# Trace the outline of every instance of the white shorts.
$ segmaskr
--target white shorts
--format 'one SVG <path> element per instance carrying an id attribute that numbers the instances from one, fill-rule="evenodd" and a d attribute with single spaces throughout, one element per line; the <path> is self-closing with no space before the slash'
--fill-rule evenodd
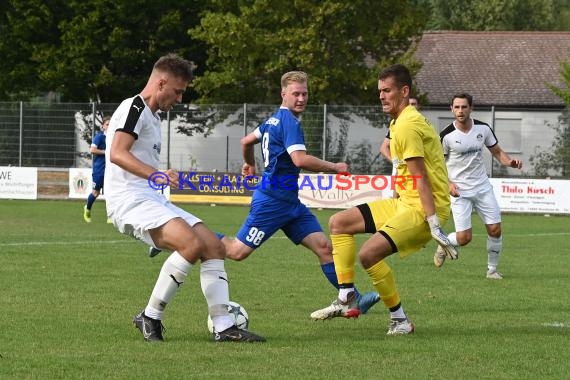
<path id="1" fill-rule="evenodd" d="M 451 197 L 451 207 L 456 231 L 464 231 L 472 228 L 471 215 L 474 208 L 475 210 L 485 225 L 500 223 L 501 221 L 501 212 L 492 187 L 490 187 L 472 196 Z"/>
<path id="2" fill-rule="evenodd" d="M 148 231 L 161 226 L 175 218 L 182 218 L 191 226 L 201 222 L 199 218 L 174 205 L 167 199 L 163 196 L 155 192 L 146 192 L 143 194 L 134 194 L 127 199 L 123 199 L 119 204 L 115 203 L 116 207 L 107 210 L 115 226 L 122 233 L 136 238 L 144 242 L 150 246 L 156 247 Z"/>

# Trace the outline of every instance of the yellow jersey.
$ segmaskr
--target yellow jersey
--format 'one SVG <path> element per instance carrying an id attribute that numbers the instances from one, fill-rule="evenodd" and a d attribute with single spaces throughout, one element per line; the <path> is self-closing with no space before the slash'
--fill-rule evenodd
<path id="1" fill-rule="evenodd" d="M 417 186 L 417 179 L 412 177 L 405 160 L 416 157 L 423 157 L 432 190 L 437 213 L 440 214 L 449 215 L 450 200 L 449 195 L 447 170 L 439 137 L 435 129 L 427 119 L 413 106 L 407 106 L 396 119 L 392 120 L 389 127 L 390 139 L 390 150 L 393 163 L 397 170 L 396 185 L 396 190 L 404 203 L 418 207 L 422 207 Z"/>

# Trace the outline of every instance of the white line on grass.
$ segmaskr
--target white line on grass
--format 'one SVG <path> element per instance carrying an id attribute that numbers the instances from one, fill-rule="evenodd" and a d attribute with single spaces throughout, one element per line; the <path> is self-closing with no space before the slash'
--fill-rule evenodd
<path id="1" fill-rule="evenodd" d="M 50 242 L 42 241 L 22 242 L 4 243 L 0 243 L 0 247 L 15 246 L 28 246 L 51 245 L 87 245 L 91 244 L 92 245 L 113 244 L 132 243 L 136 240 L 101 240 L 99 241 L 48 241 Z"/>
<path id="2" fill-rule="evenodd" d="M 86 245 L 90 244 L 92 245 L 115 244 L 129 244 L 134 242 L 137 240 L 114 240 L 80 241 L 40 241 L 16 242 L 0 243 L 0 247 L 17 246 L 27 246 L 50 245 Z M 507 234 L 510 236 L 529 236 L 533 237 L 548 236 L 563 236 L 570 235 L 570 232 L 553 232 L 551 233 L 536 233 L 514 234 Z M 270 239 L 289 239 L 285 236 L 274 236 Z M 474 236 L 486 236 L 486 234 L 474 234 Z M 233 238 L 232 236 L 227 235 L 228 237 Z"/>
<path id="3" fill-rule="evenodd" d="M 570 327 L 566 322 L 566 324 L 561 322 L 553 322 L 549 323 L 544 323 L 541 325 L 547 327 L 562 328 L 566 328 Z"/>
<path id="4" fill-rule="evenodd" d="M 552 232 L 548 233 L 531 233 L 517 234 L 509 233 L 506 235 L 511 236 L 531 236 L 535 237 L 546 236 L 563 236 L 570 235 L 570 232 Z M 472 234 L 475 236 L 487 236 L 487 234 Z"/>

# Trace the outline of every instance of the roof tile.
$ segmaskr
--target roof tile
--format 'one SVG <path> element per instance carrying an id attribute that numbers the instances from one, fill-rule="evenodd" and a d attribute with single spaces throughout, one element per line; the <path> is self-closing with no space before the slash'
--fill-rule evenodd
<path id="1" fill-rule="evenodd" d="M 416 77 L 416 82 L 420 92 L 427 93 L 430 105 L 448 105 L 452 95 L 458 92 L 467 92 L 473 95 L 476 105 L 485 105 L 527 107 L 562 107 L 565 103 L 549 89 L 547 83 L 562 88 L 561 61 L 570 62 L 570 32 L 425 32 L 414 55 L 423 65 Z"/>

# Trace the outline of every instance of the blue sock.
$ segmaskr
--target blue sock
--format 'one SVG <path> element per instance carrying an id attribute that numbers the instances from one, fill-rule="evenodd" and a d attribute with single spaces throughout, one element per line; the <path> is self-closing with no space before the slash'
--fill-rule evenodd
<path id="1" fill-rule="evenodd" d="M 223 240 L 222 239 L 225 235 L 221 233 L 215 232 L 215 234 L 219 240 Z"/>
<path id="2" fill-rule="evenodd" d="M 339 287 L 339 286 L 335 269 L 334 262 L 330 262 L 330 263 L 323 264 L 322 263 L 321 268 L 325 276 L 331 285 L 333 285 L 338 291 Z M 355 287 L 355 291 L 357 298 L 361 295 Z"/>
<path id="3" fill-rule="evenodd" d="M 321 267 L 322 271 L 329 282 L 338 290 L 339 286 L 337 278 L 335 269 L 334 262 L 329 262 L 331 263 L 322 264 Z"/>
<path id="4" fill-rule="evenodd" d="M 87 209 L 89 209 L 90 210 L 92 206 L 96 199 L 96 197 L 94 197 L 92 193 L 88 196 L 87 203 Z"/>

